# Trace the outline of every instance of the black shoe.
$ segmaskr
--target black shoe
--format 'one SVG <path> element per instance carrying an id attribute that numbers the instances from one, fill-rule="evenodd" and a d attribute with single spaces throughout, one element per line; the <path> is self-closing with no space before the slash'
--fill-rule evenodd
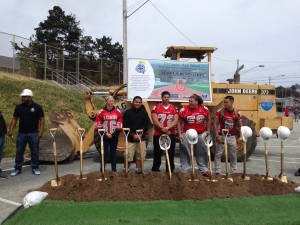
<path id="1" fill-rule="evenodd" d="M 5 179 L 9 178 L 8 177 L 8 176 L 3 174 L 2 172 L 0 175 L 0 178 Z"/>
<path id="2" fill-rule="evenodd" d="M 300 169 L 299 167 L 298 171 L 296 171 L 294 175 L 296 176 L 300 176 Z"/>

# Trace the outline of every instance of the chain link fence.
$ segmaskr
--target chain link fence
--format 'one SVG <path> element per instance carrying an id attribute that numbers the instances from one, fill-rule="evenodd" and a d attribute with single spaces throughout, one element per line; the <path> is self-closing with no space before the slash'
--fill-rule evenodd
<path id="1" fill-rule="evenodd" d="M 64 84 L 71 85 L 83 83 L 91 88 L 99 86 L 104 86 L 121 85 L 123 82 L 123 65 L 122 63 L 100 58 L 94 58 L 91 60 L 91 55 L 68 51 L 49 45 L 38 43 L 40 49 L 38 54 L 33 53 L 30 39 L 7 33 L 0 31 L 0 70 L 4 72 L 13 73 L 17 73 L 23 75 L 40 79 L 49 79 Z"/>

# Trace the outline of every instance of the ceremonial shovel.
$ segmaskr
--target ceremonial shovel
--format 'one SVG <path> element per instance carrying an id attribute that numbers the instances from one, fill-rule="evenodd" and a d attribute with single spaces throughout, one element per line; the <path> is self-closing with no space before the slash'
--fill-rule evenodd
<path id="1" fill-rule="evenodd" d="M 206 132 L 202 134 L 202 136 L 204 140 L 204 142 L 207 148 L 208 159 L 209 161 L 209 165 L 211 177 L 210 176 L 209 181 L 216 182 L 218 181 L 216 180 L 214 180 L 212 176 L 212 165 L 211 160 L 210 147 L 213 145 L 212 140 L 209 133 Z"/>
<path id="2" fill-rule="evenodd" d="M 101 154 L 101 173 L 102 177 L 96 180 L 100 181 L 107 180 L 107 178 L 105 178 L 104 162 L 104 151 L 103 138 L 105 134 L 105 129 L 98 129 L 98 134 L 100 135 L 101 139 L 101 152 L 100 150 Z"/>
<path id="3" fill-rule="evenodd" d="M 142 147 L 142 142 L 143 130 L 141 129 L 137 130 L 136 129 L 136 133 L 139 139 L 140 145 L 140 151 L 141 163 L 142 171 L 142 175 L 144 175 L 144 164 L 143 160 Z"/>
<path id="4" fill-rule="evenodd" d="M 78 133 L 80 137 L 80 177 L 78 178 L 82 179 L 86 179 L 86 177 L 83 177 L 83 136 L 85 132 L 85 129 L 83 128 L 78 128 Z"/>
<path id="5" fill-rule="evenodd" d="M 287 139 L 290 135 L 290 131 L 289 128 L 288 128 L 284 126 L 280 126 L 277 131 L 278 138 L 281 142 L 281 171 L 279 175 L 278 174 L 278 178 L 281 182 L 288 183 L 287 178 L 287 177 L 282 175 L 283 173 L 284 156 L 283 149 L 283 141 Z"/>
<path id="6" fill-rule="evenodd" d="M 55 170 L 56 179 L 52 180 L 51 181 L 51 186 L 60 186 L 62 183 L 62 179 L 58 177 L 58 172 L 57 155 L 56 142 L 55 137 L 57 130 L 57 128 L 51 128 L 50 131 L 50 133 L 53 139 L 53 152 L 54 156 Z"/>
<path id="7" fill-rule="evenodd" d="M 161 150 L 165 150 L 166 157 L 167 163 L 169 174 L 169 178 L 171 181 L 171 171 L 169 158 L 168 149 L 170 148 L 171 144 L 171 140 L 169 136 L 165 134 L 164 134 L 160 136 L 159 141 L 160 146 Z"/>
<path id="8" fill-rule="evenodd" d="M 224 137 L 224 141 L 225 155 L 225 161 L 226 173 L 225 178 L 226 180 L 230 179 L 228 180 L 233 181 L 233 179 L 232 178 L 228 178 L 228 150 L 227 141 L 227 137 L 229 133 L 229 130 L 227 129 L 222 129 L 222 133 Z"/>
<path id="9" fill-rule="evenodd" d="M 126 177 L 128 177 L 128 136 L 130 132 L 130 128 L 123 128 L 123 131 L 126 138 L 126 142 L 125 155 L 125 163 Z"/>
<path id="10" fill-rule="evenodd" d="M 267 143 L 272 135 L 272 130 L 270 128 L 266 127 L 262 127 L 260 130 L 260 137 L 263 142 L 264 142 L 265 156 L 266 171 L 266 175 L 261 179 L 269 180 L 273 180 L 273 178 L 269 177 L 268 174 L 269 169 L 267 168 L 269 168 L 268 159 L 268 154 Z"/>

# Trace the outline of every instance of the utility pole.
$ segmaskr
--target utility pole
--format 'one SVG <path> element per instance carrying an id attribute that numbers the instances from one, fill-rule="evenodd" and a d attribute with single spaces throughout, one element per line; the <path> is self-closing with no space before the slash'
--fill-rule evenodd
<path id="1" fill-rule="evenodd" d="M 47 46 L 45 42 L 44 47 L 44 80 L 46 80 L 47 70 Z"/>
<path id="2" fill-rule="evenodd" d="M 127 45 L 127 0 L 123 0 L 123 83 L 127 83 L 128 75 L 128 64 Z"/>
<path id="3" fill-rule="evenodd" d="M 271 76 L 269 76 L 269 86 L 271 83 Z"/>
<path id="4" fill-rule="evenodd" d="M 15 72 L 15 45 L 16 47 L 15 40 L 15 35 L 13 35 L 13 75 Z"/>

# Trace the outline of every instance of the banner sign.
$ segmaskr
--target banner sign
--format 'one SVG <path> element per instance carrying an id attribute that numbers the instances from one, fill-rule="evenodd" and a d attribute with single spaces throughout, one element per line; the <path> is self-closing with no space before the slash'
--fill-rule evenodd
<path id="1" fill-rule="evenodd" d="M 209 63 L 190 62 L 170 61 L 136 59 L 135 59 L 129 59 L 128 66 L 128 99 L 131 100 L 136 96 L 140 96 L 144 99 L 151 101 L 161 101 L 161 93 L 164 91 L 169 91 L 171 95 L 171 100 L 175 102 L 188 102 L 190 95 L 196 94 L 202 97 L 205 102 L 212 102 L 210 79 L 210 67 Z"/>

